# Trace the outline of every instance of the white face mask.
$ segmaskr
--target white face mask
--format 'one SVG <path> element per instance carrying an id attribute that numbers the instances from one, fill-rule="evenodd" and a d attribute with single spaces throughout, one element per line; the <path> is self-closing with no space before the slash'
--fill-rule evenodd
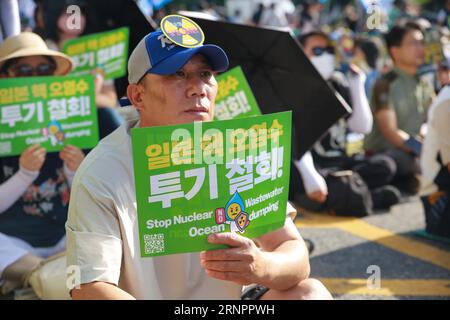
<path id="1" fill-rule="evenodd" d="M 335 65 L 335 59 L 334 55 L 327 53 L 323 53 L 323 54 L 319 56 L 315 56 L 310 59 L 312 63 L 326 81 L 329 79 L 333 73 Z"/>

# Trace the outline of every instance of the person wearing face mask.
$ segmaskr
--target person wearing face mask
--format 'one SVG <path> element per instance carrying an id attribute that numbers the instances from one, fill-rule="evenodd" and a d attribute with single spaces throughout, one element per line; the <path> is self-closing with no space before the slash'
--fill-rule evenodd
<path id="1" fill-rule="evenodd" d="M 386 186 L 388 179 L 392 174 L 392 161 L 386 157 L 380 157 L 368 159 L 357 159 L 346 155 L 347 133 L 352 132 L 363 134 L 368 134 L 372 128 L 373 120 L 364 87 L 365 76 L 356 66 L 350 65 L 350 70 L 348 76 L 335 71 L 335 62 L 334 48 L 329 38 L 324 32 L 314 31 L 298 37 L 305 53 L 320 74 L 347 102 L 352 108 L 353 112 L 348 118 L 339 120 L 327 133 L 323 138 L 316 142 L 311 151 L 306 153 L 302 158 L 294 162 L 302 179 L 292 179 L 299 183 L 304 182 L 300 186 L 300 190 L 304 189 L 305 193 L 294 197 L 301 206 L 311 210 L 324 210 L 328 194 L 328 188 L 324 176 L 326 171 L 353 170 L 359 173 L 371 190 L 375 209 L 387 208 L 399 201 L 398 190 Z"/>

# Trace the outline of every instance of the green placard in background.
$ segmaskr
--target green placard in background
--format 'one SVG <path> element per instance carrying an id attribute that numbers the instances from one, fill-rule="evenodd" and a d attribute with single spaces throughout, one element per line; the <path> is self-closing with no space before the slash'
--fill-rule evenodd
<path id="1" fill-rule="evenodd" d="M 73 77 L 69 76 L 63 77 L 35 77 L 4 79 L 0 79 L 0 156 L 8 156 L 19 155 L 29 146 L 38 143 L 49 152 L 61 150 L 66 144 L 71 144 L 83 149 L 94 147 L 98 142 L 98 127 L 93 78 L 92 74 L 80 77 Z"/>
<path id="2" fill-rule="evenodd" d="M 242 70 L 241 67 L 238 66 L 216 77 L 218 84 L 218 93 L 216 98 L 215 119 L 218 120 L 223 120 L 247 117 L 257 115 L 262 115 L 254 96 Z"/>
<path id="3" fill-rule="evenodd" d="M 291 128 L 291 111 L 273 114 L 230 120 L 194 123 L 175 126 L 136 128 L 131 130 L 134 165 L 141 256 L 146 257 L 206 250 L 225 247 L 207 243 L 208 234 L 222 232 L 237 232 L 249 238 L 254 238 L 284 226 L 289 187 Z"/>
<path id="4" fill-rule="evenodd" d="M 424 32 L 425 56 L 425 64 L 438 64 L 444 61 L 445 57 L 442 46 L 440 33 L 437 28 L 430 28 Z"/>
<path id="5" fill-rule="evenodd" d="M 63 52 L 72 57 L 75 67 L 71 74 L 76 75 L 84 75 L 90 73 L 93 69 L 103 74 L 105 79 L 114 79 L 126 75 L 129 36 L 129 30 L 126 26 L 110 31 L 88 35 L 69 40 L 63 44 Z"/>

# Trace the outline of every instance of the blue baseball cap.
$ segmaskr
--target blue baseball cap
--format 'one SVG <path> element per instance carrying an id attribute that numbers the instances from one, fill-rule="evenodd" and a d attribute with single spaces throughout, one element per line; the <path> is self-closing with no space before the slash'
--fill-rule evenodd
<path id="1" fill-rule="evenodd" d="M 147 35 L 142 39 L 133 51 L 128 61 L 128 80 L 130 84 L 138 82 L 145 74 L 149 73 L 163 75 L 168 75 L 176 73 L 179 70 L 196 54 L 201 54 L 205 56 L 213 69 L 213 71 L 222 72 L 228 68 L 229 64 L 228 58 L 223 49 L 218 46 L 210 44 L 203 44 L 193 48 L 188 48 L 177 45 L 167 38 L 160 29 Z"/>

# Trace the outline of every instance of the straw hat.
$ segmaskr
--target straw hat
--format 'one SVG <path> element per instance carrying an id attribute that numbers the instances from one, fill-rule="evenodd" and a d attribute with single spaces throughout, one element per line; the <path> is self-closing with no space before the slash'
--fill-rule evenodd
<path id="1" fill-rule="evenodd" d="M 7 60 L 17 58 L 40 55 L 52 57 L 56 63 L 56 68 L 55 75 L 65 75 L 71 71 L 73 67 L 73 62 L 68 56 L 60 52 L 49 49 L 43 39 L 37 34 L 30 32 L 23 32 L 16 36 L 7 38 L 0 47 L 0 69 Z"/>

